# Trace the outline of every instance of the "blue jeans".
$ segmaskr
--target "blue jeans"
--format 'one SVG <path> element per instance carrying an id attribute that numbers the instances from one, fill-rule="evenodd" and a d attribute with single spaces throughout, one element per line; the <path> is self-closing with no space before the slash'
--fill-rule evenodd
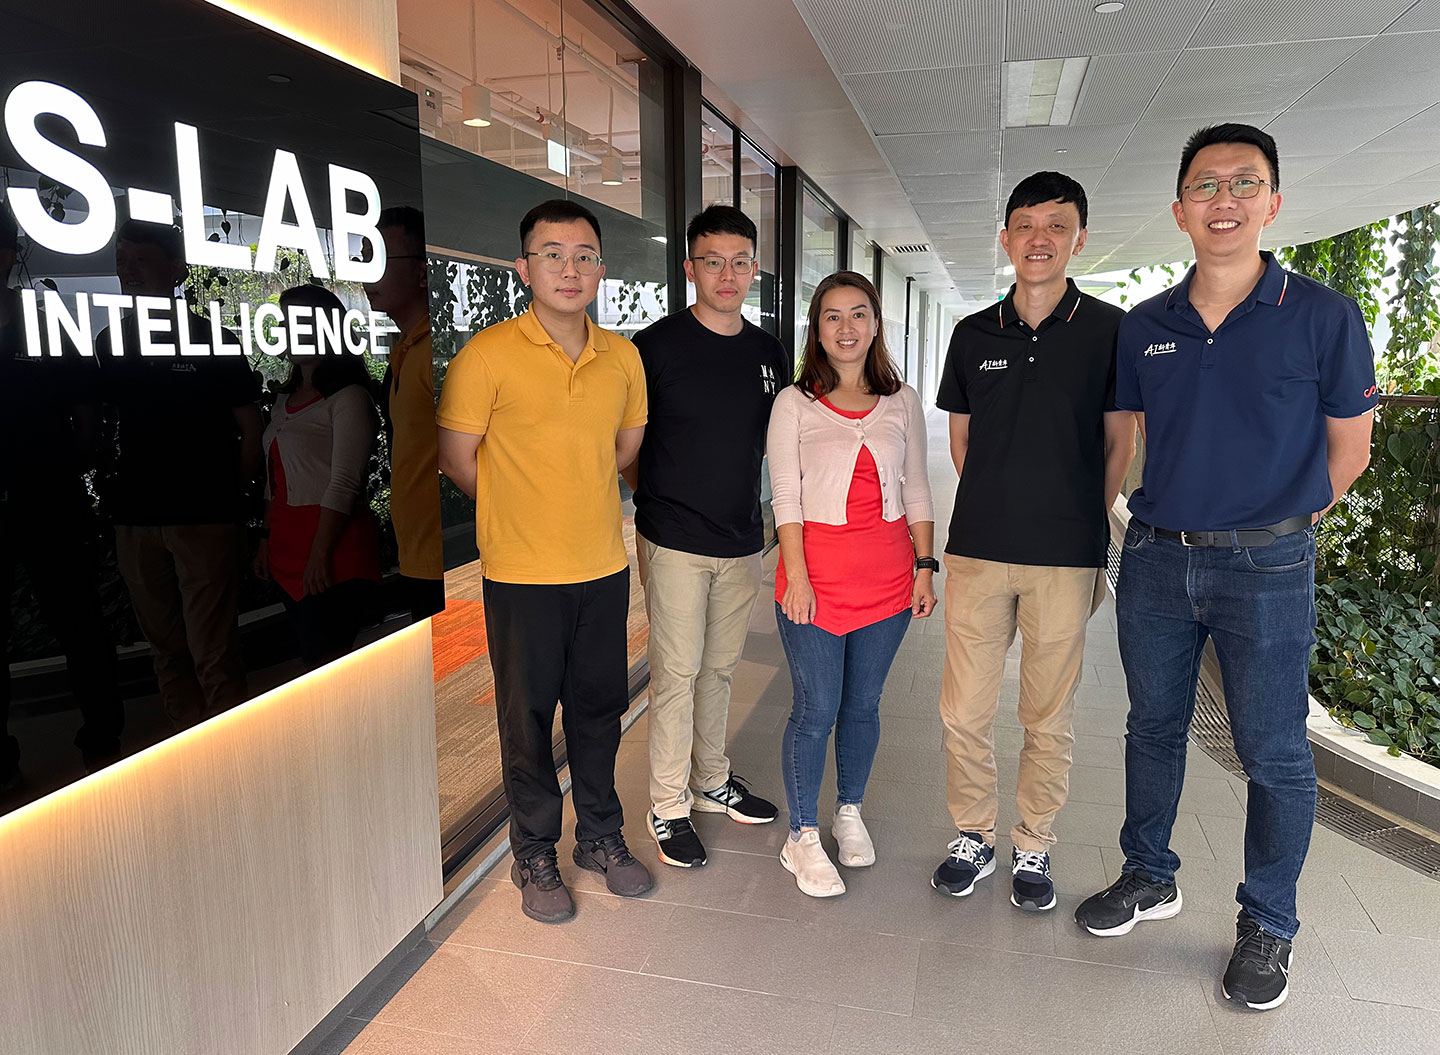
<path id="1" fill-rule="evenodd" d="M 886 678 L 912 617 L 909 609 L 839 637 L 812 624 L 791 623 L 777 602 L 776 609 L 780 637 L 790 666 L 794 699 L 782 742 L 782 769 L 792 832 L 818 825 L 818 795 L 824 772 L 827 743 L 834 728 L 837 772 L 837 806 L 861 803 L 879 741 L 879 702 Z"/>
<path id="2" fill-rule="evenodd" d="M 1119 838 L 1128 871 L 1143 870 L 1161 882 L 1172 882 L 1181 861 L 1168 845 L 1183 784 L 1187 741 L 1202 653 L 1207 638 L 1214 641 L 1235 747 L 1249 781 L 1244 850 L 1245 878 L 1236 891 L 1239 904 L 1265 931 L 1289 939 L 1297 933 L 1296 883 L 1309 847 L 1316 806 L 1316 777 L 1306 734 L 1309 656 L 1314 639 L 1314 528 L 1282 537 L 1267 547 L 1188 547 L 1132 525 L 1126 534 L 1116 596 L 1119 646 L 1131 700 L 1126 733 L 1126 818 Z"/>

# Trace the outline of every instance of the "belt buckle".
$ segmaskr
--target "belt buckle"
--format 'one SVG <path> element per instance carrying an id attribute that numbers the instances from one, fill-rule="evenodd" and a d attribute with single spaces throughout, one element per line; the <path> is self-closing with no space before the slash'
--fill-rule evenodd
<path id="1" fill-rule="evenodd" d="M 1199 547 L 1205 544 L 1201 542 L 1191 542 L 1188 537 L 1192 535 L 1198 536 L 1208 534 L 1204 532 L 1190 532 L 1181 530 L 1179 533 L 1179 540 L 1184 547 L 1191 548 Z"/>

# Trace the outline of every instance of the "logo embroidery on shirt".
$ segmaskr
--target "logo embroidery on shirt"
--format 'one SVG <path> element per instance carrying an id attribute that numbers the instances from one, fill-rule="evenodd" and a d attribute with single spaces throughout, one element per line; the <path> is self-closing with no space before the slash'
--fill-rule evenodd
<path id="1" fill-rule="evenodd" d="M 1174 353 L 1178 350 L 1175 342 L 1164 342 L 1160 343 L 1151 343 L 1142 354 L 1147 357 Z"/>
<path id="2" fill-rule="evenodd" d="M 775 394 L 777 390 L 777 384 L 775 372 L 771 366 L 762 364 L 760 369 L 763 391 L 767 394 Z"/>
<path id="3" fill-rule="evenodd" d="M 1370 398 L 1376 395 L 1378 391 L 1378 387 L 1372 384 L 1363 394 L 1362 398 Z"/>
<path id="4" fill-rule="evenodd" d="M 982 362 L 978 369 L 981 371 L 1000 370 L 1008 368 L 1008 359 L 987 359 Z"/>

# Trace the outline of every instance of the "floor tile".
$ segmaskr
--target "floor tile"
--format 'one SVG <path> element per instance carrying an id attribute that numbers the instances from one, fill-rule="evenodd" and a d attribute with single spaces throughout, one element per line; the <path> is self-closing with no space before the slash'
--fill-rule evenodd
<path id="1" fill-rule="evenodd" d="M 1014 1028 L 1004 1029 L 997 1026 L 977 1025 L 973 1020 L 953 1023 L 842 1007 L 837 1010 L 832 1055 L 935 1055 L 940 1052 L 979 1053 L 986 1055 L 1074 1055 L 1076 1049 L 1071 1039 L 1039 1036 Z M 1112 1047 L 1106 1048 L 1106 1055 L 1140 1055 L 1139 1049 Z M 994 1022 L 993 1016 L 986 1015 L 985 1022 Z"/>
<path id="2" fill-rule="evenodd" d="M 669 934 L 654 948 L 643 973 L 694 981 L 727 979 L 746 988 L 799 999 L 838 1003 L 886 1011 L 909 1012 L 913 1001 L 919 940 L 875 934 L 858 943 L 842 927 L 769 919 L 684 907 L 669 920 Z M 797 898 L 806 899 L 792 884 L 791 893 Z"/>
<path id="3" fill-rule="evenodd" d="M 376 1022 L 366 1025 L 355 1046 L 347 1050 L 347 1055 L 508 1055 L 518 1049 L 506 1044 L 498 1043 L 496 1038 L 478 1040 Z"/>
<path id="4" fill-rule="evenodd" d="M 1323 927 L 1317 930 L 1332 963 L 1354 999 L 1395 1004 L 1440 1011 L 1440 941 Z"/>
<path id="5" fill-rule="evenodd" d="M 1440 1013 L 1414 1009 L 1399 1010 L 1392 1006 L 1357 1000 L 1340 1000 L 1328 995 L 1293 992 L 1282 1007 L 1269 1012 L 1255 1012 L 1222 999 L 1218 984 L 1206 994 L 1213 1007 L 1213 1022 L 1227 1055 L 1275 1055 L 1280 1052 L 1310 1055 L 1354 1055 L 1358 1052 L 1383 1052 L 1387 1055 L 1434 1055 L 1440 1034 Z"/>
<path id="6" fill-rule="evenodd" d="M 1424 938 L 1440 942 L 1440 884 L 1394 862 L 1386 862 L 1405 871 L 1394 877 L 1355 877 L 1347 875 L 1349 886 L 1382 934 Z"/>

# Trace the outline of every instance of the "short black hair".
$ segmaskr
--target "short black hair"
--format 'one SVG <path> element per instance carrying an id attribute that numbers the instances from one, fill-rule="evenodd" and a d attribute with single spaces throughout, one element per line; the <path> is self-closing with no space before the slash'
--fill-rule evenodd
<path id="1" fill-rule="evenodd" d="M 423 258 L 426 252 L 426 245 L 424 215 L 420 210 L 412 206 L 403 205 L 390 207 L 382 210 L 376 223 L 377 230 L 393 227 L 402 230 L 409 251 Z"/>
<path id="2" fill-rule="evenodd" d="M 117 244 L 122 241 L 136 244 L 156 246 L 166 253 L 168 258 L 172 261 L 184 263 L 185 259 L 183 236 L 180 228 L 169 224 L 160 224 L 131 219 L 122 223 L 118 229 L 115 240 Z"/>
<path id="3" fill-rule="evenodd" d="M 1204 148 L 1212 145 L 1237 143 L 1251 145 L 1259 149 L 1264 155 L 1270 168 L 1270 182 L 1272 191 L 1278 191 L 1280 187 L 1279 160 L 1277 144 L 1273 137 L 1258 127 L 1239 123 L 1223 123 L 1199 129 L 1189 137 L 1182 151 L 1176 187 L 1176 200 L 1182 198 L 1185 178 L 1196 155 Z"/>
<path id="4" fill-rule="evenodd" d="M 521 251 L 524 252 L 529 236 L 537 224 L 542 222 L 565 223 L 580 221 L 587 222 L 595 232 L 597 244 L 595 248 L 600 249 L 601 231 L 599 222 L 593 212 L 577 202 L 567 199 L 552 199 L 540 203 L 528 211 L 522 219 L 519 228 Z"/>
<path id="5" fill-rule="evenodd" d="M 1030 207 L 1052 201 L 1076 204 L 1081 228 L 1086 228 L 1088 224 L 1088 201 L 1083 187 L 1074 179 L 1061 173 L 1052 171 L 1041 171 L 1028 176 L 1016 185 L 1007 202 L 1004 225 L 1008 228 L 1011 216 L 1015 210 Z"/>
<path id="6" fill-rule="evenodd" d="M 756 224 L 741 210 L 731 205 L 712 204 L 693 217 L 686 230 L 688 253 L 693 253 L 698 239 L 707 235 L 726 234 L 740 236 L 750 241 L 753 252 L 758 245 L 758 234 Z"/>

